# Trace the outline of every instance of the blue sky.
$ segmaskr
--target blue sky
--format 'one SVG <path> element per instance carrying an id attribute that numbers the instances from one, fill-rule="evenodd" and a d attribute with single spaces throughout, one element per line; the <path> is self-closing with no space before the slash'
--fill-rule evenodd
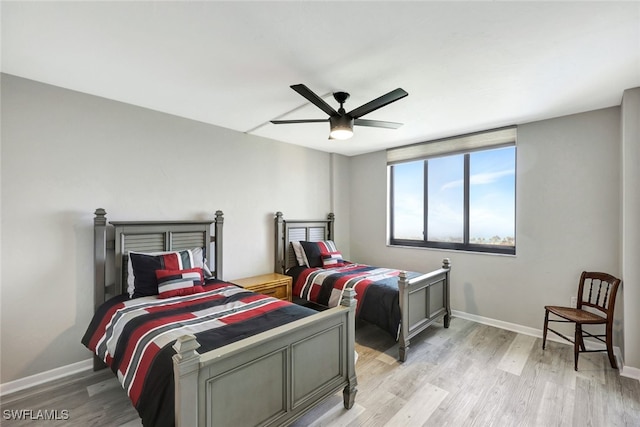
<path id="1" fill-rule="evenodd" d="M 515 205 L 514 201 L 515 171 L 515 147 L 507 147 L 498 149 L 471 153 L 470 222 L 470 236 L 488 238 L 497 235 L 501 237 L 514 237 Z M 447 240 L 462 241 L 463 221 L 463 154 L 429 159 L 429 235 L 431 240 Z M 423 179 L 422 174 L 423 160 L 397 165 L 395 169 L 395 212 L 395 238 L 421 238 L 423 227 Z"/>

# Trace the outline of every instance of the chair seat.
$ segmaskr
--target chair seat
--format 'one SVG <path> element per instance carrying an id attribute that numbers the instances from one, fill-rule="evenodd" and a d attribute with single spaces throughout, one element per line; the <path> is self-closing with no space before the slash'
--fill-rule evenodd
<path id="1" fill-rule="evenodd" d="M 545 309 L 554 314 L 570 321 L 582 324 L 603 324 L 607 322 L 606 318 L 603 317 L 585 310 L 575 308 L 560 306 L 545 306 Z"/>

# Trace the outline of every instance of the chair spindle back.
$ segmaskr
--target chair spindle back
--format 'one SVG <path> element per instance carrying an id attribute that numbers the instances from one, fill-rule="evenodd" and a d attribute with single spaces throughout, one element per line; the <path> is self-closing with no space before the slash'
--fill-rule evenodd
<path id="1" fill-rule="evenodd" d="M 615 277 L 605 273 L 589 272 L 583 272 L 580 281 L 578 295 L 578 309 L 584 309 L 583 305 L 605 313 L 607 317 L 613 313 L 617 291 L 620 280 Z"/>

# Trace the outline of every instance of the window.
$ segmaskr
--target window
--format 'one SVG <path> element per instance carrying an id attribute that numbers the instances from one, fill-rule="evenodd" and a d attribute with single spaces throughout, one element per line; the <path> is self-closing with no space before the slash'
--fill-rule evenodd
<path id="1" fill-rule="evenodd" d="M 486 133 L 480 134 L 485 138 L 485 142 L 466 150 L 453 152 L 452 148 L 461 148 L 461 139 L 471 140 L 469 136 L 453 139 L 438 141 L 441 145 L 438 152 L 425 154 L 425 150 L 434 150 L 430 142 L 388 151 L 390 183 L 389 187 L 390 209 L 390 245 L 416 246 L 498 253 L 515 254 L 515 162 L 516 158 L 515 129 L 510 129 L 507 133 L 486 143 Z"/>

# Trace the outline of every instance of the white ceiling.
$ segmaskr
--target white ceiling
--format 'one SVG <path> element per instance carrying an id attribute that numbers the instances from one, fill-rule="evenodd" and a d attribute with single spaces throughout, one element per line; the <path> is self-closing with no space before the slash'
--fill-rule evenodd
<path id="1" fill-rule="evenodd" d="M 624 89 L 640 86 L 640 2 L 366 2 L 261 1 L 255 2 L 118 2 L 2 2 L 2 68 L 3 72 L 252 134 L 329 152 L 353 155 L 400 145 L 618 105 Z M 356 127 L 354 137 L 346 141 L 327 140 L 329 124 L 272 125 L 270 119 L 325 118 L 325 114 L 288 87 L 301 82 L 338 109 L 330 93 L 343 89 L 352 95 L 345 105 L 347 111 L 401 86 L 410 95 L 363 118 L 403 122 L 404 126 L 396 130 Z"/>

